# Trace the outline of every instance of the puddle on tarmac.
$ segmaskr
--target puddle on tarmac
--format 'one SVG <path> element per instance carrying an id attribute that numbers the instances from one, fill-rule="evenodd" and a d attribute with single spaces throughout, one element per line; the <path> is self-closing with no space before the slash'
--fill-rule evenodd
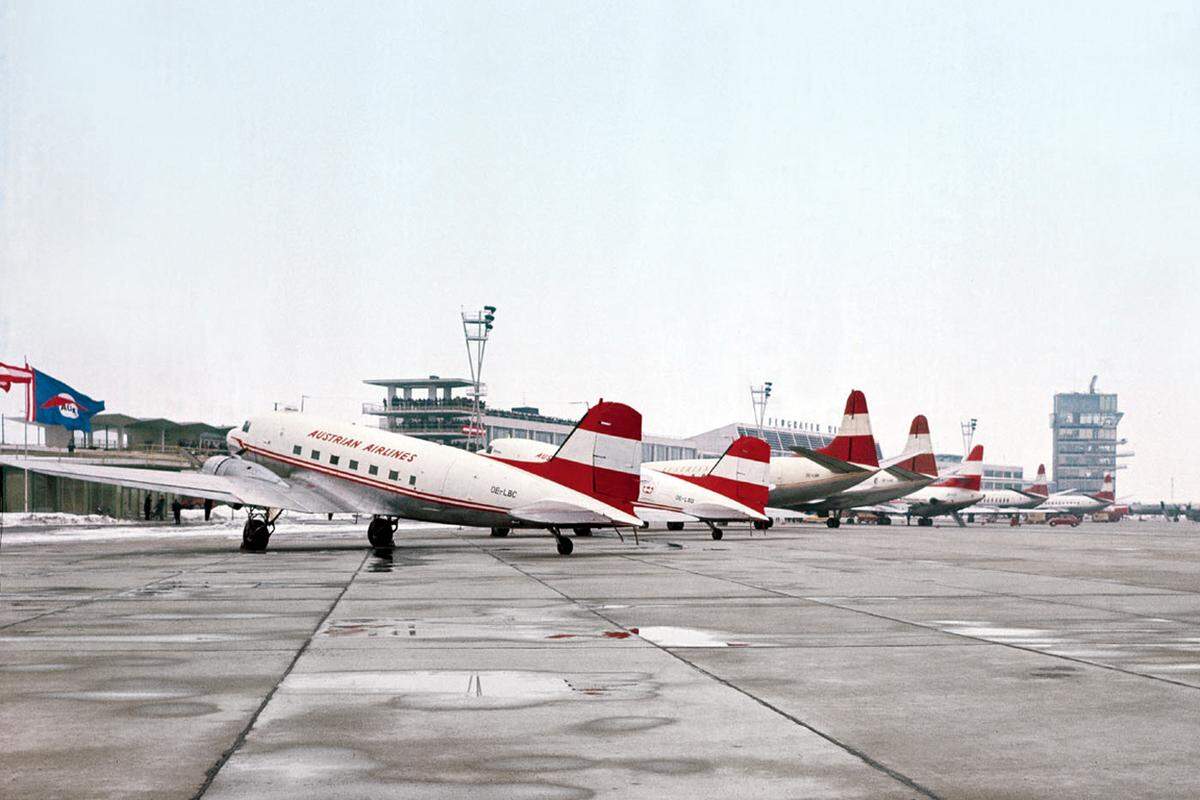
<path id="1" fill-rule="evenodd" d="M 1042 642 L 1054 642 L 1053 632 L 1047 630 L 1027 628 L 1014 628 L 979 626 L 949 626 L 945 628 L 946 632 L 969 637 L 984 639 L 993 639 L 1001 641 L 1023 641 L 1036 640 Z"/>
<path id="2" fill-rule="evenodd" d="M 332 637 L 356 637 L 381 638 L 395 637 L 410 640 L 508 641 L 537 641 L 566 642 L 594 640 L 618 640 L 631 638 L 631 632 L 617 630 L 573 632 L 552 629 L 541 624 L 521 623 L 511 619 L 499 619 L 493 624 L 420 619 L 348 618 L 327 622 L 318 635 Z"/>
<path id="3" fill-rule="evenodd" d="M 1080 670 L 1076 667 L 1056 665 L 1037 668 L 1032 670 L 1028 673 L 1030 677 L 1041 679 L 1059 679 L 1075 677 Z"/>
<path id="4" fill-rule="evenodd" d="M 372 671 L 293 673 L 282 684 L 283 691 L 301 694 L 383 694 L 395 696 L 393 702 L 401 707 L 431 709 L 508 708 L 567 700 L 608 699 L 633 699 L 647 696 L 652 689 L 646 675 L 635 673 L 562 674 L 548 672 L 495 670 L 489 671 L 449 670 L 443 671 Z"/>
<path id="5" fill-rule="evenodd" d="M 109 635 L 46 635 L 32 634 L 23 636 L 0 636 L 0 642 L 61 642 L 84 643 L 194 643 L 238 641 L 249 637 L 229 634 L 201 634 Z"/>
<path id="6" fill-rule="evenodd" d="M 64 671 L 77 668 L 76 665 L 53 663 L 55 664 L 28 664 L 8 665 L 0 666 L 0 672 L 17 673 L 52 672 L 57 671 Z"/>
<path id="7" fill-rule="evenodd" d="M 279 615 L 266 613 L 250 612 L 237 612 L 200 614 L 160 612 L 158 613 L 147 613 L 128 615 L 122 618 L 129 620 L 142 621 L 154 621 L 158 620 L 167 621 L 200 620 L 233 620 L 266 619 L 274 618 Z"/>
<path id="8" fill-rule="evenodd" d="M 638 628 L 638 634 L 644 639 L 663 647 L 741 647 L 760 646 L 743 641 L 733 640 L 726 634 L 718 632 L 670 626 L 649 626 Z"/>
<path id="9" fill-rule="evenodd" d="M 115 690 L 111 691 L 90 691 L 49 693 L 44 696 L 60 699 L 121 702 L 136 701 L 170 700 L 185 697 L 193 693 L 176 690 L 142 690 L 138 691 L 124 690 Z"/>

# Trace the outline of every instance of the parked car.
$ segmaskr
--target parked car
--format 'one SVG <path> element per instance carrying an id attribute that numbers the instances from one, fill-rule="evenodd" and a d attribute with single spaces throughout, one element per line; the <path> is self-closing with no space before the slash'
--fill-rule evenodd
<path id="1" fill-rule="evenodd" d="M 1070 514 L 1064 514 L 1053 517 L 1049 522 L 1049 526 L 1069 525 L 1074 528 L 1079 525 L 1081 521 L 1080 517 Z"/>

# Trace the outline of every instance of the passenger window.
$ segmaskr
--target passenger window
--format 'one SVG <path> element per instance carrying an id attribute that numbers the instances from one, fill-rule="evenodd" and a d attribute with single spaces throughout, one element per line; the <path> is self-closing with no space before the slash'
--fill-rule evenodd
<path id="1" fill-rule="evenodd" d="M 340 462 L 340 457 L 336 455 L 331 455 L 329 461 L 330 464 L 336 466 Z"/>
<path id="2" fill-rule="evenodd" d="M 299 445 L 297 445 L 293 447 L 293 454 L 296 455 L 301 455 L 302 453 L 302 447 Z"/>
<path id="3" fill-rule="evenodd" d="M 350 470 L 358 470 L 358 462 L 355 460 L 350 460 L 348 465 Z"/>
<path id="4" fill-rule="evenodd" d="M 416 476 L 414 475 L 410 475 L 409 477 L 409 481 L 408 481 L 410 486 L 415 486 L 416 480 Z"/>
<path id="5" fill-rule="evenodd" d="M 398 480 L 398 471 L 394 470 L 389 471 L 388 479 L 394 481 Z"/>
<path id="6" fill-rule="evenodd" d="M 314 460 L 319 460 L 320 456 L 320 452 L 317 450 L 312 450 L 311 453 L 311 458 Z"/>
<path id="7" fill-rule="evenodd" d="M 245 421 L 241 429 L 243 433 L 244 432 L 248 432 L 250 428 L 250 421 L 248 420 L 246 421 Z"/>
<path id="8" fill-rule="evenodd" d="M 370 465 L 368 471 L 370 475 L 378 475 L 378 467 L 374 465 Z"/>

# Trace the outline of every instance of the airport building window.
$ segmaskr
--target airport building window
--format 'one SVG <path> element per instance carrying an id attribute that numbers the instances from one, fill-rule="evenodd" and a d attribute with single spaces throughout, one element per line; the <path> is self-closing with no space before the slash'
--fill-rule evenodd
<path id="1" fill-rule="evenodd" d="M 293 455 L 302 455 L 302 448 L 299 444 L 293 447 Z"/>
<path id="2" fill-rule="evenodd" d="M 378 467 L 375 465 L 370 465 L 368 469 L 369 474 L 374 476 L 378 474 Z"/>
<path id="3" fill-rule="evenodd" d="M 350 460 L 348 465 L 350 470 L 358 470 L 358 462 L 355 460 Z"/>
<path id="4" fill-rule="evenodd" d="M 388 476 L 389 480 L 395 481 L 398 480 L 398 471 L 394 470 L 390 470 Z"/>
<path id="5" fill-rule="evenodd" d="M 340 461 L 340 457 L 336 455 L 331 455 L 329 459 L 329 463 L 334 466 L 338 465 L 339 461 Z"/>
<path id="6" fill-rule="evenodd" d="M 312 450 L 311 453 L 311 458 L 314 460 L 319 460 L 320 456 L 320 451 L 316 450 Z"/>

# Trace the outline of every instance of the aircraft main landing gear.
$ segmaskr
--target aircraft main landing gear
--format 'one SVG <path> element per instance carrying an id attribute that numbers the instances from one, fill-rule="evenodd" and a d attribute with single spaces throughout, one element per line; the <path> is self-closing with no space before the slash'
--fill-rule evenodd
<path id="1" fill-rule="evenodd" d="M 562 534 L 558 529 L 551 527 L 550 531 L 556 540 L 557 550 L 559 554 L 565 556 L 570 555 L 573 551 L 573 542 Z"/>
<path id="2" fill-rule="evenodd" d="M 491 529 L 490 536 L 495 537 L 507 537 L 510 532 L 510 528 L 504 527 L 493 527 Z"/>
<path id="3" fill-rule="evenodd" d="M 369 544 L 375 548 L 384 548 L 394 546 L 394 533 L 397 527 L 398 521 L 384 517 L 375 516 L 368 525 L 367 536 Z"/>
<path id="4" fill-rule="evenodd" d="M 577 526 L 572 529 L 575 536 L 580 537 L 589 537 L 593 536 L 591 528 L 584 526 Z"/>
<path id="5" fill-rule="evenodd" d="M 684 522 L 667 522 L 666 527 L 668 531 L 676 532 L 684 530 Z"/>
<path id="6" fill-rule="evenodd" d="M 275 522 L 281 512 L 277 512 L 274 517 L 270 516 L 270 509 L 266 511 L 250 511 L 249 516 L 243 528 L 243 538 L 241 549 L 247 552 L 262 552 L 266 550 L 271 536 L 274 532 Z"/>
<path id="7" fill-rule="evenodd" d="M 721 540 L 723 537 L 723 529 L 719 527 L 713 522 L 707 522 L 711 530 L 711 535 L 713 540 Z"/>
<path id="8" fill-rule="evenodd" d="M 839 528 L 841 524 L 840 517 L 830 515 L 826 520 L 826 526 L 832 529 Z"/>

